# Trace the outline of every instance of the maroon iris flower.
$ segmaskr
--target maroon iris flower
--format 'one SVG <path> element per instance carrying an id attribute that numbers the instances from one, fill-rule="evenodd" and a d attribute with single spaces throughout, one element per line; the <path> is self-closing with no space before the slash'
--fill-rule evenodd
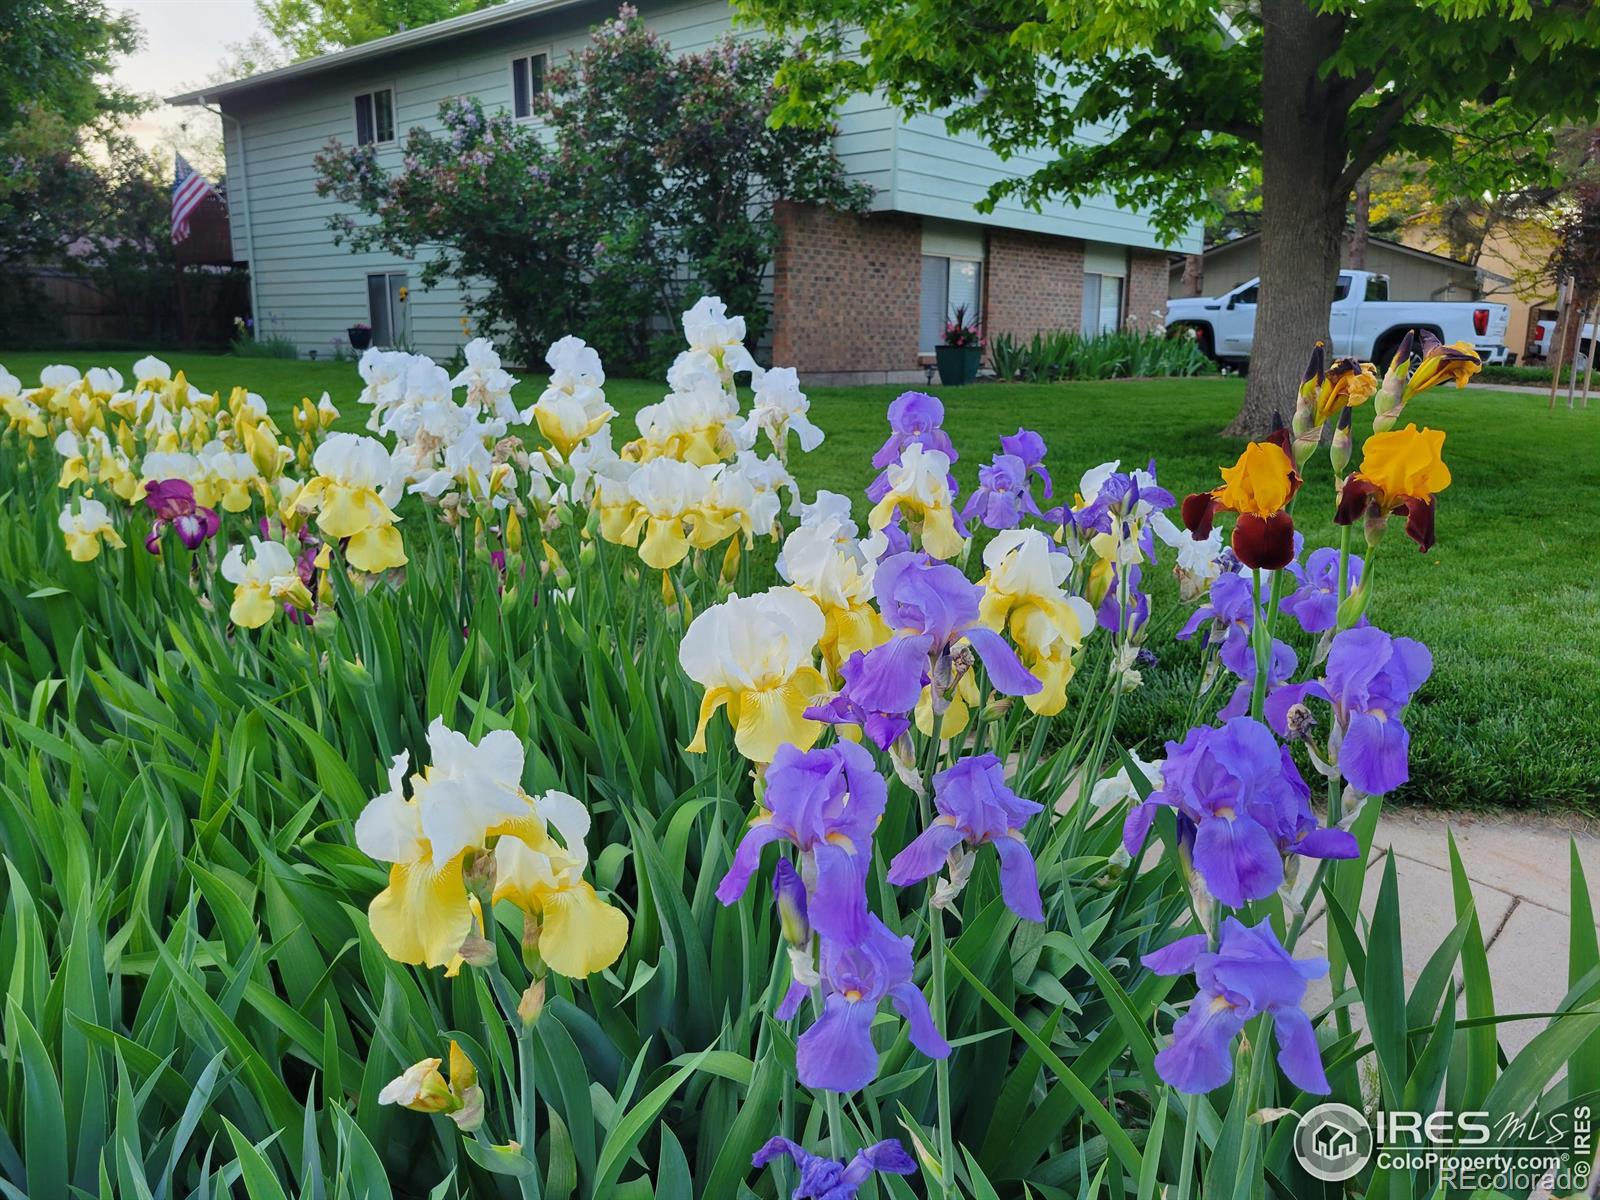
<path id="1" fill-rule="evenodd" d="M 147 484 L 145 502 L 156 518 L 144 544 L 148 551 L 156 556 L 161 553 L 160 540 L 169 526 L 175 529 L 184 546 L 194 552 L 208 539 L 217 533 L 220 523 L 218 515 L 214 509 L 196 504 L 193 486 L 185 479 L 168 479 Z"/>

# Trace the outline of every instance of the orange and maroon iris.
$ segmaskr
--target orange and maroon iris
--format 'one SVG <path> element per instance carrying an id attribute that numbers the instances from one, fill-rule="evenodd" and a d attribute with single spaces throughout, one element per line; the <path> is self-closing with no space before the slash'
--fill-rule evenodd
<path id="1" fill-rule="evenodd" d="M 1217 511 L 1224 510 L 1238 514 L 1230 542 L 1235 554 L 1244 566 L 1266 570 L 1282 569 L 1293 559 L 1295 526 L 1287 509 L 1302 481 L 1291 456 L 1288 431 L 1280 430 L 1265 441 L 1249 443 L 1234 466 L 1222 469 L 1223 487 L 1186 497 L 1181 508 L 1185 525 L 1196 538 L 1208 537 Z"/>
<path id="2" fill-rule="evenodd" d="M 1372 434 L 1364 445 L 1362 467 L 1346 481 L 1335 518 L 1336 524 L 1349 525 L 1367 516 L 1382 517 L 1401 512 L 1407 516 L 1406 532 L 1425 553 L 1434 543 L 1436 494 L 1450 485 L 1451 473 L 1441 458 L 1445 432 L 1408 425 L 1403 429 Z"/>

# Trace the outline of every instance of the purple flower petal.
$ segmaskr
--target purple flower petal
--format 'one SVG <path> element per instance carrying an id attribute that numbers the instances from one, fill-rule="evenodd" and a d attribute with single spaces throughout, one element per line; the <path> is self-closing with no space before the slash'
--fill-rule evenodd
<path id="1" fill-rule="evenodd" d="M 1339 765 L 1348 781 L 1360 791 L 1369 795 L 1383 795 L 1409 780 L 1409 733 L 1402 722 L 1386 714 L 1357 712 L 1351 714 L 1339 755 Z"/>
<path id="2" fill-rule="evenodd" d="M 1314 1029 L 1308 1016 L 1299 1008 L 1280 1007 L 1273 1010 L 1274 1033 L 1278 1046 L 1277 1062 L 1291 1083 L 1302 1090 L 1313 1094 L 1326 1095 L 1331 1091 L 1322 1062 Z"/>
<path id="3" fill-rule="evenodd" d="M 998 634 L 979 625 L 964 630 L 964 635 L 982 660 L 994 689 L 1004 695 L 1017 696 L 1032 695 L 1042 690 L 1043 683 L 1025 668 L 1014 649 Z"/>
<path id="4" fill-rule="evenodd" d="M 1240 908 L 1248 901 L 1269 897 L 1283 882 L 1283 865 L 1278 847 L 1270 834 L 1256 821 L 1247 817 L 1224 818 L 1213 817 L 1199 823 L 1194 849 L 1194 864 L 1215 900 L 1230 907 Z"/>
<path id="5" fill-rule="evenodd" d="M 1036 922 L 1043 922 L 1044 916 L 1037 878 L 1037 868 L 1032 852 L 1020 836 L 997 837 L 993 842 L 1000 859 L 1000 878 L 1003 901 L 1019 918 Z"/>
<path id="6" fill-rule="evenodd" d="M 923 994 L 914 984 L 908 982 L 891 989 L 889 996 L 892 1004 L 907 1022 L 910 1041 L 917 1049 L 930 1058 L 941 1059 L 950 1056 L 951 1048 L 934 1023 L 927 1001 Z"/>
<path id="7" fill-rule="evenodd" d="M 773 823 L 771 815 L 759 817 L 748 830 L 736 849 L 730 868 L 718 886 L 716 896 L 723 905 L 732 905 L 743 895 L 760 862 L 761 851 L 764 846 L 785 837 L 784 831 Z"/>
<path id="8" fill-rule="evenodd" d="M 1201 933 L 1181 938 L 1157 950 L 1145 955 L 1141 959 L 1142 964 L 1153 973 L 1164 976 L 1178 975 L 1193 971 L 1198 956 L 1206 950 L 1209 940 L 1207 934 Z"/>
<path id="9" fill-rule="evenodd" d="M 888 882 L 896 886 L 907 886 L 925 879 L 939 871 L 944 865 L 949 851 L 962 843 L 965 834 L 950 818 L 940 817 L 910 842 L 891 862 L 887 875 Z"/>
<path id="10" fill-rule="evenodd" d="M 796 1065 L 798 1078 L 806 1087 L 847 1093 L 859 1090 L 871 1082 L 877 1071 L 878 1055 L 871 1038 L 871 1027 L 876 1008 L 874 1002 L 849 1000 L 835 992 L 826 999 L 822 1016 L 799 1037 L 796 1048 Z"/>

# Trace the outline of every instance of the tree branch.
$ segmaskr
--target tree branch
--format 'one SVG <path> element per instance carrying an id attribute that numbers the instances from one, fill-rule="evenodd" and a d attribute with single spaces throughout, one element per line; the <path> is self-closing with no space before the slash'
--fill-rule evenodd
<path id="1" fill-rule="evenodd" d="M 1334 181 L 1333 190 L 1337 195 L 1348 195 L 1362 175 L 1388 151 L 1393 133 L 1410 109 L 1413 97 L 1409 91 L 1401 90 L 1396 93 L 1380 112 L 1375 125 L 1360 147 L 1353 150 L 1343 171 Z"/>

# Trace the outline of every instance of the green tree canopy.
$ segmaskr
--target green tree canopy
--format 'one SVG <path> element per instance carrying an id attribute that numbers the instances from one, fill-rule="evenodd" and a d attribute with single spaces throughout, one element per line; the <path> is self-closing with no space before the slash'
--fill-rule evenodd
<path id="1" fill-rule="evenodd" d="M 107 129 L 124 115 L 140 110 L 142 102 L 116 85 L 109 77 L 117 58 L 138 48 L 139 29 L 129 13 L 112 13 L 102 0 L 6 0 L 0 25 L 0 58 L 6 66 L 0 73 L 0 131 L 8 131 L 38 113 L 53 113 L 70 129 Z"/>
<path id="2" fill-rule="evenodd" d="M 1293 396 L 1308 343 L 1325 334 L 1348 198 L 1362 172 L 1397 151 L 1470 178 L 1474 191 L 1501 192 L 1549 174 L 1551 124 L 1564 119 L 1591 120 L 1600 104 L 1593 81 L 1600 76 L 1600 5 L 1582 0 L 1166 0 L 1150 4 L 1094 0 L 737 0 L 744 13 L 780 31 L 801 31 L 814 55 L 786 67 L 790 120 L 843 91 L 881 90 L 911 111 L 941 113 L 952 130 L 974 131 L 1004 155 L 1046 147 L 1055 157 L 1031 174 L 996 184 L 989 202 L 1008 194 L 1032 201 L 1108 194 L 1124 205 L 1148 209 L 1161 233 L 1174 237 L 1192 221 L 1217 218 L 1217 199 L 1260 170 L 1263 286 L 1250 388 L 1236 431 L 1259 431 Z M 1467 163 L 1452 161 L 1457 135 L 1485 148 L 1515 142 L 1521 154 L 1483 153 Z"/>
<path id="3" fill-rule="evenodd" d="M 501 0 L 257 0 L 258 12 L 271 37 L 295 60 L 368 41 L 406 29 L 415 28 L 490 6 Z"/>

